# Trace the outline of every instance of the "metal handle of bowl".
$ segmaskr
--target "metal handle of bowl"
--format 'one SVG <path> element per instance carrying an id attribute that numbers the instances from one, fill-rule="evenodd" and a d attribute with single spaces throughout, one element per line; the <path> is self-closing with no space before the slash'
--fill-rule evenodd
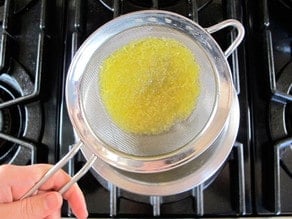
<path id="1" fill-rule="evenodd" d="M 45 174 L 28 192 L 24 194 L 21 198 L 22 199 L 29 197 L 35 194 L 40 187 L 51 177 L 59 170 L 71 159 L 72 159 L 79 150 L 83 145 L 83 144 L 84 143 L 80 142 L 76 144 L 75 144 L 70 151 Z M 97 158 L 94 154 L 87 160 L 87 161 L 83 167 L 72 177 L 70 181 L 65 184 L 58 192 L 61 194 L 65 193 L 68 189 L 82 177 L 91 167 Z"/>
<path id="2" fill-rule="evenodd" d="M 205 28 L 207 32 L 212 33 L 216 32 L 227 27 L 234 27 L 237 31 L 237 35 L 235 39 L 231 44 L 224 52 L 224 54 L 226 58 L 230 56 L 232 53 L 239 45 L 243 39 L 244 38 L 245 30 L 242 24 L 238 21 L 234 19 L 228 19 L 207 28 Z"/>

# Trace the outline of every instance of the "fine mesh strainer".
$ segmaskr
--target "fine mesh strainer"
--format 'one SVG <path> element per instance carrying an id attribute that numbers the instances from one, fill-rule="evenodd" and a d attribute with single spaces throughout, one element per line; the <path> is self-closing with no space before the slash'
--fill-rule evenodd
<path id="1" fill-rule="evenodd" d="M 203 153 L 214 141 L 223 129 L 230 111 L 232 101 L 233 87 L 229 66 L 226 61 L 226 57 L 241 42 L 243 35 L 243 26 L 235 20 L 229 20 L 210 28 L 204 29 L 195 23 L 186 18 L 173 13 L 161 11 L 141 11 L 122 16 L 110 22 L 95 32 L 86 40 L 77 53 L 70 67 L 67 79 L 67 101 L 68 111 L 73 125 L 78 135 L 85 146 L 90 148 L 92 152 L 106 162 L 118 168 L 134 172 L 161 172 L 179 166 Z M 200 68 L 200 80 L 201 91 L 196 106 L 190 116 L 185 120 L 174 125 L 169 131 L 156 135 L 137 135 L 125 132 L 118 127 L 108 114 L 101 99 L 99 91 L 99 77 L 100 67 L 105 59 L 118 49 L 129 43 L 147 37 L 158 37 L 175 39 L 183 44 L 192 51 Z M 229 49 L 224 54 L 209 33 L 215 31 L 226 26 L 234 26 L 238 31 L 238 36 Z"/>
<path id="2" fill-rule="evenodd" d="M 101 141 L 102 147 L 107 149 L 121 157 L 126 156 L 128 159 L 149 161 L 174 156 L 170 153 L 176 154 L 181 153 L 179 150 L 189 144 L 190 142 L 199 140 L 199 135 L 203 135 L 204 130 L 209 128 L 210 123 L 215 115 L 219 120 L 216 112 L 218 108 L 218 103 L 225 96 L 224 100 L 227 108 L 225 115 L 221 114 L 220 117 L 221 122 L 217 123 L 218 125 L 215 136 L 209 138 L 215 138 L 222 128 L 224 124 L 224 117 L 228 115 L 229 101 L 229 90 L 221 87 L 220 83 L 220 79 L 211 61 L 198 44 L 194 42 L 192 38 L 169 27 L 154 26 L 140 26 L 126 30 L 111 37 L 105 43 L 95 50 L 85 65 L 82 76 L 79 78 L 80 90 L 76 98 L 80 100 L 80 111 L 92 136 Z M 168 131 L 158 135 L 137 135 L 125 132 L 117 126 L 108 114 L 100 97 L 99 78 L 100 67 L 104 59 L 124 45 L 146 37 L 159 37 L 176 39 L 185 44 L 196 56 L 197 61 L 200 67 L 200 80 L 201 92 L 197 102 L 197 106 L 189 117 L 185 120 L 175 125 Z M 206 147 L 196 146 L 196 156 Z M 70 75 L 68 77 L 68 91 L 72 89 Z M 221 97 L 217 95 L 219 92 L 223 94 Z M 87 142 L 92 145 L 96 143 Z M 71 91 L 66 94 L 71 94 Z"/>
<path id="3" fill-rule="evenodd" d="M 196 23 L 184 17 L 174 13 L 157 10 L 149 10 L 131 13 L 119 17 L 107 23 L 92 34 L 83 44 L 77 52 L 69 68 L 66 85 L 66 99 L 68 112 L 73 126 L 80 138 L 80 142 L 52 169 L 60 168 L 69 159 L 83 146 L 92 152 L 92 156 L 81 171 L 83 173 L 88 170 L 95 161 L 97 156 L 105 162 L 119 169 L 131 172 L 148 173 L 163 172 L 180 166 L 194 159 L 208 149 L 220 134 L 224 127 L 232 106 L 234 91 L 230 70 L 226 59 L 241 42 L 244 35 L 244 28 L 237 20 L 227 20 L 208 28 L 204 29 Z M 201 89 L 195 109 L 187 119 L 174 125 L 169 131 L 156 135 L 137 135 L 125 132 L 115 125 L 107 113 L 101 100 L 98 86 L 100 66 L 107 57 L 121 47 L 135 40 L 147 37 L 159 37 L 175 39 L 183 44 L 192 51 L 200 68 L 200 83 Z M 224 54 L 210 34 L 228 26 L 236 28 L 237 32 L 237 37 Z M 72 181 L 77 180 L 82 174 L 76 175 Z M 67 184 L 62 191 L 66 190 L 71 185 Z"/>

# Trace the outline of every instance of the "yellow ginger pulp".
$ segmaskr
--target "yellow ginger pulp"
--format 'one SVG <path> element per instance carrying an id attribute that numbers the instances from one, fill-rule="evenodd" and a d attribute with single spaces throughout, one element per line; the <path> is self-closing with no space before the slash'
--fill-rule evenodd
<path id="1" fill-rule="evenodd" d="M 199 79 L 199 67 L 191 51 L 182 44 L 176 40 L 165 38 L 148 37 L 141 40 L 132 42 L 117 50 L 105 60 L 100 69 L 100 77 L 99 82 L 101 98 L 108 113 L 113 121 L 124 131 L 136 134 L 158 134 L 168 130 L 176 123 L 186 119 L 191 113 L 195 107 L 197 98 L 200 92 Z"/>

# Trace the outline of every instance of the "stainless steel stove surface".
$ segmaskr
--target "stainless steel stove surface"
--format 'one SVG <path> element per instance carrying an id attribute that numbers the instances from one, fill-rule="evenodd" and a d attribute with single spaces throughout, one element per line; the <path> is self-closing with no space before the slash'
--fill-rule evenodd
<path id="1" fill-rule="evenodd" d="M 65 81 L 68 68 L 75 53 L 79 47 L 90 34 L 105 23 L 120 15 L 139 10 L 158 9 L 176 12 L 197 22 L 204 27 L 208 27 L 228 18 L 233 18 L 242 22 L 246 30 L 244 42 L 240 46 L 228 59 L 240 105 L 240 125 L 237 138 L 229 157 L 216 174 L 204 183 L 183 193 L 169 196 L 142 196 L 125 191 L 106 181 L 92 170 L 79 180 L 79 184 L 85 195 L 90 218 L 118 217 L 228 217 L 292 215 L 292 150 L 291 146 L 292 136 L 291 112 L 292 28 L 285 16 L 292 17 L 291 0 L 256 1 L 228 0 L 146 0 L 142 1 L 130 0 L 5 0 L 0 3 L 1 34 L 0 55 L 0 164 L 10 163 L 22 165 L 28 165 L 32 163 L 55 163 L 68 152 L 77 139 L 67 114 L 65 99 Z M 225 29 L 213 35 L 223 49 L 234 39 L 236 32 L 232 29 Z M 73 175 L 80 169 L 86 161 L 80 152 L 64 169 Z M 62 210 L 62 217 L 73 217 L 65 203 Z"/>

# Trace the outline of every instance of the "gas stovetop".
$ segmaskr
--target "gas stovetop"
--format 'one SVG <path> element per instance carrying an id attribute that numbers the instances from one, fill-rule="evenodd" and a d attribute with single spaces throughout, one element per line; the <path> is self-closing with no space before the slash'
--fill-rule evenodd
<path id="1" fill-rule="evenodd" d="M 85 194 L 90 218 L 113 217 L 224 217 L 257 216 L 292 215 L 292 166 L 291 88 L 292 52 L 292 28 L 285 16 L 292 17 L 291 0 L 256 1 L 222 0 L 147 0 L 143 1 L 129 0 L 28 0 L 24 1 L 12 0 L 0 1 L 1 36 L 0 63 L 1 68 L 0 83 L 0 164 L 9 163 L 24 165 L 35 163 L 55 163 L 69 151 L 76 141 L 76 137 L 67 113 L 65 99 L 65 81 L 68 68 L 74 55 L 80 46 L 89 35 L 103 24 L 123 14 L 139 10 L 159 9 L 178 13 L 198 23 L 205 28 L 229 18 L 237 19 L 245 26 L 246 32 L 245 39 L 238 49 L 228 58 L 240 106 L 240 125 L 236 141 L 228 158 L 217 173 L 203 184 L 183 193 L 169 196 L 145 196 L 132 193 L 119 188 L 105 180 L 91 169 L 78 183 Z M 223 50 L 230 44 L 236 35 L 235 29 L 225 29 L 213 35 Z M 73 175 L 80 169 L 86 161 L 80 152 L 64 169 Z M 63 217 L 73 217 L 65 203 L 62 211 Z"/>

